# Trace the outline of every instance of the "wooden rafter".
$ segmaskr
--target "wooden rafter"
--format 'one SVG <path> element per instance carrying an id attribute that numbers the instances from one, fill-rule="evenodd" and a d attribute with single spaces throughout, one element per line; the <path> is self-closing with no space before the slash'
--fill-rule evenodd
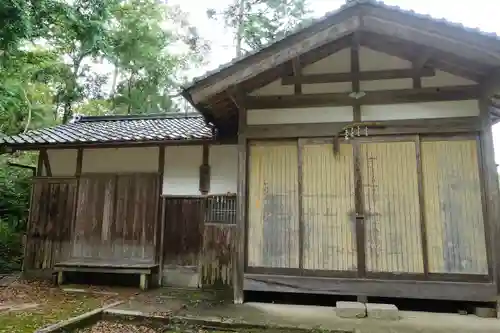
<path id="1" fill-rule="evenodd" d="M 361 36 L 361 44 L 375 51 L 384 53 L 404 59 L 413 63 L 419 62 L 419 57 L 423 54 L 430 54 L 425 63 L 427 66 L 442 70 L 454 75 L 469 79 L 476 82 L 480 82 L 483 77 L 488 74 L 489 69 L 488 67 L 470 60 L 464 59 L 457 55 L 448 53 L 429 47 L 391 37 L 369 32 L 363 32 Z"/>
<path id="2" fill-rule="evenodd" d="M 434 88 L 407 89 L 371 91 L 367 92 L 365 96 L 357 101 L 363 105 L 373 105 L 422 102 L 464 100 L 477 99 L 479 95 L 479 85 L 473 85 L 471 86 L 454 86 Z M 324 93 L 322 94 L 283 95 L 261 96 L 249 96 L 245 97 L 245 104 L 248 109 L 298 108 L 303 107 L 334 106 L 350 106 L 355 105 L 355 99 L 349 96 L 349 93 Z"/>
<path id="3" fill-rule="evenodd" d="M 409 69 L 400 69 L 378 70 L 358 72 L 360 81 L 370 81 L 396 79 L 413 78 L 415 73 L 420 77 L 430 77 L 435 76 L 435 69 L 425 67 L 419 70 Z M 331 73 L 313 74 L 303 75 L 299 77 L 289 76 L 284 76 L 282 79 L 282 85 L 290 85 L 299 83 L 304 84 L 329 83 L 342 82 L 350 82 L 352 78 L 351 76 L 351 72 L 347 72 L 343 73 Z"/>
<path id="4" fill-rule="evenodd" d="M 364 28 L 368 31 L 402 39 L 408 41 L 433 48 L 437 48 L 453 54 L 461 54 L 464 58 L 474 60 L 474 59 L 493 66 L 500 62 L 500 56 L 498 53 L 490 52 L 484 49 L 460 39 L 452 39 L 438 32 L 429 30 L 424 27 L 414 27 L 403 22 L 398 22 L 391 17 L 383 17 L 372 15 L 368 15 L 363 18 Z"/>
<path id="5" fill-rule="evenodd" d="M 191 93 L 192 99 L 194 103 L 198 103 L 224 90 L 229 86 L 236 85 L 246 80 L 253 78 L 259 73 L 273 68 L 322 45 L 336 40 L 357 30 L 360 23 L 358 16 L 347 18 L 335 24 L 330 25 L 323 30 L 317 32 L 292 45 L 288 48 L 274 52 L 262 52 L 261 60 L 256 63 L 240 68 L 233 73 L 222 79 L 216 81 L 208 85 L 203 86 Z"/>
<path id="6" fill-rule="evenodd" d="M 270 83 L 283 77 L 293 77 L 293 66 L 291 61 L 289 61 L 268 71 L 259 74 L 253 78 L 239 84 L 238 87 L 241 91 L 252 92 Z M 341 38 L 331 43 L 328 43 L 310 51 L 305 53 L 300 56 L 300 64 L 302 68 L 334 54 L 350 46 L 351 42 L 351 36 L 349 35 Z"/>

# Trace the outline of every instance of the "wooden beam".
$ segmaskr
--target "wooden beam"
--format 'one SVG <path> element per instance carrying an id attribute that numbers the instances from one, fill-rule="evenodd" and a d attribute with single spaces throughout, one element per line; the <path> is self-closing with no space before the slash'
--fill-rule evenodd
<path id="1" fill-rule="evenodd" d="M 381 22 L 390 24 L 388 27 L 388 34 L 405 36 L 409 40 L 423 44 L 432 44 L 438 46 L 442 49 L 447 49 L 454 53 L 459 54 L 463 53 L 462 48 L 466 47 L 469 51 L 473 52 L 475 58 L 477 52 L 481 56 L 488 57 L 493 63 L 497 62 L 500 54 L 500 46 L 495 41 L 492 36 L 482 35 L 473 30 L 459 29 L 452 25 L 441 22 L 441 20 L 429 20 L 428 18 L 417 15 L 406 15 L 394 10 L 389 10 L 380 7 L 378 8 L 372 7 L 370 11 L 370 17 L 364 22 L 368 21 L 367 27 L 371 26 L 369 22 L 371 17 L 375 18 Z"/>
<path id="2" fill-rule="evenodd" d="M 365 71 L 359 73 L 359 81 L 369 81 L 411 78 L 416 74 L 421 77 L 431 77 L 435 76 L 435 70 L 430 68 L 425 67 L 417 71 L 413 69 L 399 69 L 383 70 Z M 301 83 L 302 84 L 330 83 L 341 82 L 348 82 L 352 80 L 352 75 L 350 71 L 345 73 L 335 73 L 315 74 L 311 74 L 294 77 L 295 76 L 286 76 L 282 78 L 282 85 L 289 85 Z"/>
<path id="3" fill-rule="evenodd" d="M 479 99 L 480 118 L 482 125 L 480 136 L 481 157 L 482 161 L 482 168 L 484 183 L 483 187 L 485 193 L 486 215 L 484 219 L 487 226 L 486 230 L 490 230 L 487 234 L 487 244 L 491 244 L 488 250 L 488 264 L 491 264 L 492 274 L 500 290 L 500 260 L 499 256 L 500 250 L 500 205 L 500 196 L 497 167 L 495 162 L 494 145 L 492 130 L 492 122 L 490 116 L 490 107 L 491 109 L 489 94 L 485 94 Z"/>
<path id="4" fill-rule="evenodd" d="M 433 53 L 433 51 L 429 49 L 424 49 L 422 53 L 418 56 L 417 56 L 416 60 L 413 61 L 413 69 L 417 71 L 419 71 L 423 69 Z"/>
<path id="5" fill-rule="evenodd" d="M 487 78 L 486 78 L 481 82 L 481 86 L 482 94 L 485 99 L 493 98 L 500 93 L 500 70 L 496 70 L 491 73 L 490 73 Z"/>
<path id="6" fill-rule="evenodd" d="M 425 46 L 440 49 L 453 54 L 460 54 L 463 58 L 475 60 L 494 66 L 500 62 L 500 53 L 496 52 L 490 52 L 485 48 L 478 48 L 469 43 L 463 42 L 463 39 L 452 39 L 435 32 L 427 30 L 421 27 L 412 27 L 405 24 L 397 23 L 389 19 L 369 15 L 364 17 L 364 26 L 366 30 L 389 36 L 395 37 Z"/>
<path id="7" fill-rule="evenodd" d="M 456 118 L 418 119 L 408 120 L 397 120 L 381 121 L 377 122 L 384 128 L 377 128 L 369 129 L 369 135 L 385 135 L 429 133 L 427 134 L 453 133 L 476 132 L 482 127 L 478 117 L 458 117 Z M 247 127 L 246 132 L 247 139 L 264 139 L 287 138 L 296 138 L 300 137 L 304 138 L 319 137 L 332 137 L 339 133 L 343 127 L 352 123 L 348 122 L 340 122 L 338 123 L 326 123 L 292 124 L 260 125 L 252 125 Z"/>
<path id="8" fill-rule="evenodd" d="M 300 59 L 299 57 L 292 59 L 293 76 L 296 77 L 300 77 L 302 68 L 301 69 Z M 301 94 L 302 92 L 302 87 L 300 82 L 296 82 L 294 86 L 294 93 L 297 94 Z"/>
<path id="9" fill-rule="evenodd" d="M 41 155 L 41 151 L 40 149 L 37 161 L 37 167 L 36 176 L 40 177 L 43 176 L 43 161 Z"/>
<path id="10" fill-rule="evenodd" d="M 420 240 L 422 252 L 423 270 L 424 276 L 428 277 L 429 273 L 429 263 L 428 246 L 427 227 L 425 210 L 424 185 L 424 181 L 422 167 L 421 142 L 420 135 L 416 135 L 415 138 L 416 165 L 417 173 L 418 199 L 419 200 L 420 214 L 419 218 L 420 226 Z"/>
<path id="11" fill-rule="evenodd" d="M 425 64 L 430 67 L 444 71 L 454 75 L 459 76 L 477 82 L 479 82 L 488 71 L 484 65 L 470 60 L 464 59 L 456 54 L 451 54 L 438 49 L 423 46 L 396 38 L 365 31 L 361 35 L 361 45 L 369 48 L 375 51 L 387 54 L 412 62 L 418 62 L 422 53 L 430 53 L 431 55 Z"/>
<path id="12" fill-rule="evenodd" d="M 246 135 L 247 125 L 247 111 L 244 107 L 238 110 L 238 169 L 237 200 L 236 233 L 235 242 L 233 245 L 233 282 L 234 304 L 242 304 L 244 300 L 243 287 L 243 280 L 246 257 L 246 249 L 247 207 L 247 139 Z"/>
<path id="13" fill-rule="evenodd" d="M 476 84 L 471 86 L 450 86 L 448 87 L 392 90 L 368 91 L 366 95 L 357 101 L 362 105 L 377 105 L 388 104 L 411 103 L 439 101 L 453 101 L 477 99 L 479 95 L 479 88 Z M 249 96 L 245 97 L 245 106 L 250 109 L 299 108 L 308 107 L 331 106 L 345 106 L 354 105 L 356 101 L 350 97 L 348 93 L 324 93 L 322 94 L 282 95 L 260 96 Z"/>
<path id="14" fill-rule="evenodd" d="M 422 78 L 421 72 L 426 69 L 425 64 L 428 62 L 433 52 L 429 49 L 424 49 L 424 51 L 412 62 L 413 76 L 412 78 L 413 82 L 413 88 L 422 88 L 422 82 L 421 78 Z M 428 67 L 427 69 L 430 70 Z"/>
<path id="15" fill-rule="evenodd" d="M 304 267 L 304 256 L 305 226 L 303 206 L 304 183 L 303 182 L 303 162 L 304 140 L 300 138 L 297 141 L 297 158 L 298 174 L 297 176 L 298 182 L 297 186 L 298 190 L 298 215 L 299 213 L 298 220 L 299 225 L 298 236 L 298 240 L 299 270 L 302 270 Z"/>
<path id="16" fill-rule="evenodd" d="M 359 34 L 355 32 L 352 42 L 350 53 L 351 74 L 351 78 L 352 92 L 356 93 L 360 92 L 360 68 L 359 45 L 360 47 L 359 40 Z M 361 108 L 359 100 L 355 99 L 353 107 L 353 115 L 354 121 L 361 121 Z"/>
<path id="17" fill-rule="evenodd" d="M 332 278 L 288 276 L 256 274 L 245 274 L 244 289 L 250 291 L 259 291 L 293 293 L 323 294 L 338 295 L 362 295 L 378 297 L 393 297 L 427 299 L 435 299 L 492 302 L 496 299 L 496 286 L 490 283 L 427 281 L 412 281 L 372 279 L 371 280 L 355 278 Z"/>
<path id="18" fill-rule="evenodd" d="M 254 91 L 270 83 L 283 77 L 293 76 L 291 60 L 272 69 L 259 74 L 252 78 L 238 85 L 241 91 L 250 92 Z M 316 62 L 340 51 L 350 46 L 351 44 L 351 36 L 347 35 L 331 43 L 326 44 L 303 54 L 300 57 L 301 66 L 304 67 Z"/>
<path id="19" fill-rule="evenodd" d="M 269 54 L 256 63 L 240 68 L 234 73 L 216 81 L 191 91 L 192 100 L 196 104 L 224 90 L 229 86 L 236 85 L 255 76 L 260 73 L 273 68 L 320 46 L 352 33 L 359 27 L 360 23 L 359 17 L 349 17 L 341 22 L 331 25 L 292 45 L 281 50 L 270 53 L 270 50 L 264 50 Z"/>
<path id="20" fill-rule="evenodd" d="M 75 176 L 78 177 L 82 174 L 83 156 L 83 148 L 78 148 L 77 150 L 76 167 L 75 172 Z"/>
<path id="21" fill-rule="evenodd" d="M 50 163 L 46 149 L 41 149 L 39 158 L 43 159 L 42 160 L 46 175 L 46 176 L 51 177 L 52 175 Z"/>
<path id="22" fill-rule="evenodd" d="M 412 84 L 413 88 L 418 89 L 422 88 L 422 82 L 420 73 L 418 72 L 422 71 L 418 69 L 419 64 L 413 63 L 412 65 L 413 69 Z"/>
<path id="23" fill-rule="evenodd" d="M 159 268 L 158 273 L 158 285 L 161 286 L 163 278 L 163 268 L 164 258 L 163 254 L 164 238 L 164 234 L 165 222 L 164 224 L 165 208 L 164 199 L 162 198 L 163 188 L 163 180 L 165 164 L 165 146 L 158 146 L 158 172 L 159 178 L 158 201 L 158 205 L 156 209 L 156 221 L 155 234 L 156 250 L 158 257 Z"/>
<path id="24" fill-rule="evenodd" d="M 206 195 L 209 193 L 210 185 L 210 174 L 209 155 L 210 147 L 208 143 L 204 143 L 202 146 L 202 163 L 200 167 L 199 174 L 199 190 L 202 195 Z"/>

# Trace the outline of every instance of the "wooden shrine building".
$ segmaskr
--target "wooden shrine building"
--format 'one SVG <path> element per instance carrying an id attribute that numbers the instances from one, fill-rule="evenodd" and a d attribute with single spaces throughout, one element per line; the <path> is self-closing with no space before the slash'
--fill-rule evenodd
<path id="1" fill-rule="evenodd" d="M 244 301 L 244 290 L 478 301 L 496 301 L 500 279 L 500 247 L 499 188 L 493 148 L 492 125 L 500 116 L 500 38 L 444 21 L 422 16 L 373 1 L 351 1 L 343 7 L 263 49 L 235 60 L 185 86 L 183 94 L 199 112 L 200 116 L 86 117 L 72 123 L 1 139 L 3 151 L 40 150 L 39 172 L 34 181 L 25 267 L 27 271 L 101 265 L 110 269 L 147 267 L 166 285 L 190 280 L 193 287 L 219 284 L 232 285 L 236 304 Z"/>

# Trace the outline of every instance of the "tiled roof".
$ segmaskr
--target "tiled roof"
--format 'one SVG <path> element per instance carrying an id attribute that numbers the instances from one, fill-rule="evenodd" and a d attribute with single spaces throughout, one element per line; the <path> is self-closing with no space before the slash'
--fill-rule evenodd
<path id="1" fill-rule="evenodd" d="M 32 130 L 22 134 L 0 137 L 0 145 L 14 146 L 19 145 L 70 144 L 137 142 L 176 140 L 207 140 L 212 139 L 212 129 L 205 124 L 203 117 L 197 115 L 169 116 L 165 115 L 131 116 L 110 116 L 80 117 L 73 122 L 55 127 Z"/>
<path id="2" fill-rule="evenodd" d="M 373 0 L 347 0 L 346 3 L 337 9 L 329 12 L 319 18 L 309 21 L 305 24 L 300 24 L 292 31 L 281 38 L 269 42 L 261 48 L 235 58 L 228 62 L 193 79 L 189 84 L 185 85 L 184 90 L 187 90 L 197 83 L 221 71 L 230 67 L 235 64 L 260 52 L 264 49 L 293 35 L 303 30 L 319 23 L 351 7 L 363 4 L 368 4 L 409 15 L 419 18 L 444 24 L 450 27 L 461 29 L 465 32 L 474 33 L 486 37 L 492 38 L 500 42 L 500 36 L 494 33 L 488 33 L 483 31 L 478 28 L 471 28 L 459 23 L 449 21 L 444 18 L 439 18 L 424 14 L 416 13 L 415 11 L 403 9 L 398 6 L 388 5 L 381 1 Z"/>

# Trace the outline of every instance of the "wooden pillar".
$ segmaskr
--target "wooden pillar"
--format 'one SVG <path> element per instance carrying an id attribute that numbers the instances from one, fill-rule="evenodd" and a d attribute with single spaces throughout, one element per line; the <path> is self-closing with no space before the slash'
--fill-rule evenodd
<path id="1" fill-rule="evenodd" d="M 83 148 L 78 148 L 77 152 L 77 156 L 75 173 L 75 177 L 80 177 L 80 176 L 82 172 L 83 154 Z"/>
<path id="2" fill-rule="evenodd" d="M 39 152 L 37 164 L 36 176 L 39 177 L 43 176 L 43 165 L 42 152 L 42 148 Z"/>
<path id="3" fill-rule="evenodd" d="M 246 199 L 247 190 L 247 152 L 246 123 L 247 113 L 245 108 L 239 105 L 238 128 L 238 164 L 237 207 L 236 234 L 233 252 L 233 280 L 234 304 L 242 304 L 244 300 L 243 293 L 243 287 L 245 260 L 246 242 L 247 198 Z"/>
<path id="4" fill-rule="evenodd" d="M 156 210 L 156 215 L 155 240 L 157 255 L 156 259 L 159 265 L 158 270 L 158 286 L 162 286 L 163 268 L 163 263 L 164 259 L 163 256 L 164 236 L 165 222 L 164 218 L 165 214 L 165 204 L 162 196 L 163 180 L 165 160 L 165 146 L 159 146 L 158 163 L 158 175 L 159 179 L 158 188 L 158 202 Z M 159 235 L 157 234 L 159 229 Z"/>
<path id="5" fill-rule="evenodd" d="M 485 95 L 480 98 L 479 103 L 481 124 L 480 139 L 482 166 L 482 170 L 484 174 L 484 188 L 486 203 L 486 215 L 484 219 L 488 227 L 484 229 L 489 231 L 485 237 L 489 237 L 486 242 L 491 246 L 487 249 L 488 255 L 489 270 L 493 277 L 497 285 L 497 290 L 500 291 L 500 243 L 499 239 L 500 235 L 500 216 L 499 212 L 500 196 L 497 170 L 494 153 L 492 129 L 492 122 L 490 116 L 490 103 L 489 98 Z"/>
<path id="6" fill-rule="evenodd" d="M 209 194 L 210 188 L 210 173 L 209 156 L 210 148 L 209 143 L 205 142 L 202 147 L 202 164 L 200 165 L 199 172 L 199 188 L 200 194 L 205 195 Z"/>

